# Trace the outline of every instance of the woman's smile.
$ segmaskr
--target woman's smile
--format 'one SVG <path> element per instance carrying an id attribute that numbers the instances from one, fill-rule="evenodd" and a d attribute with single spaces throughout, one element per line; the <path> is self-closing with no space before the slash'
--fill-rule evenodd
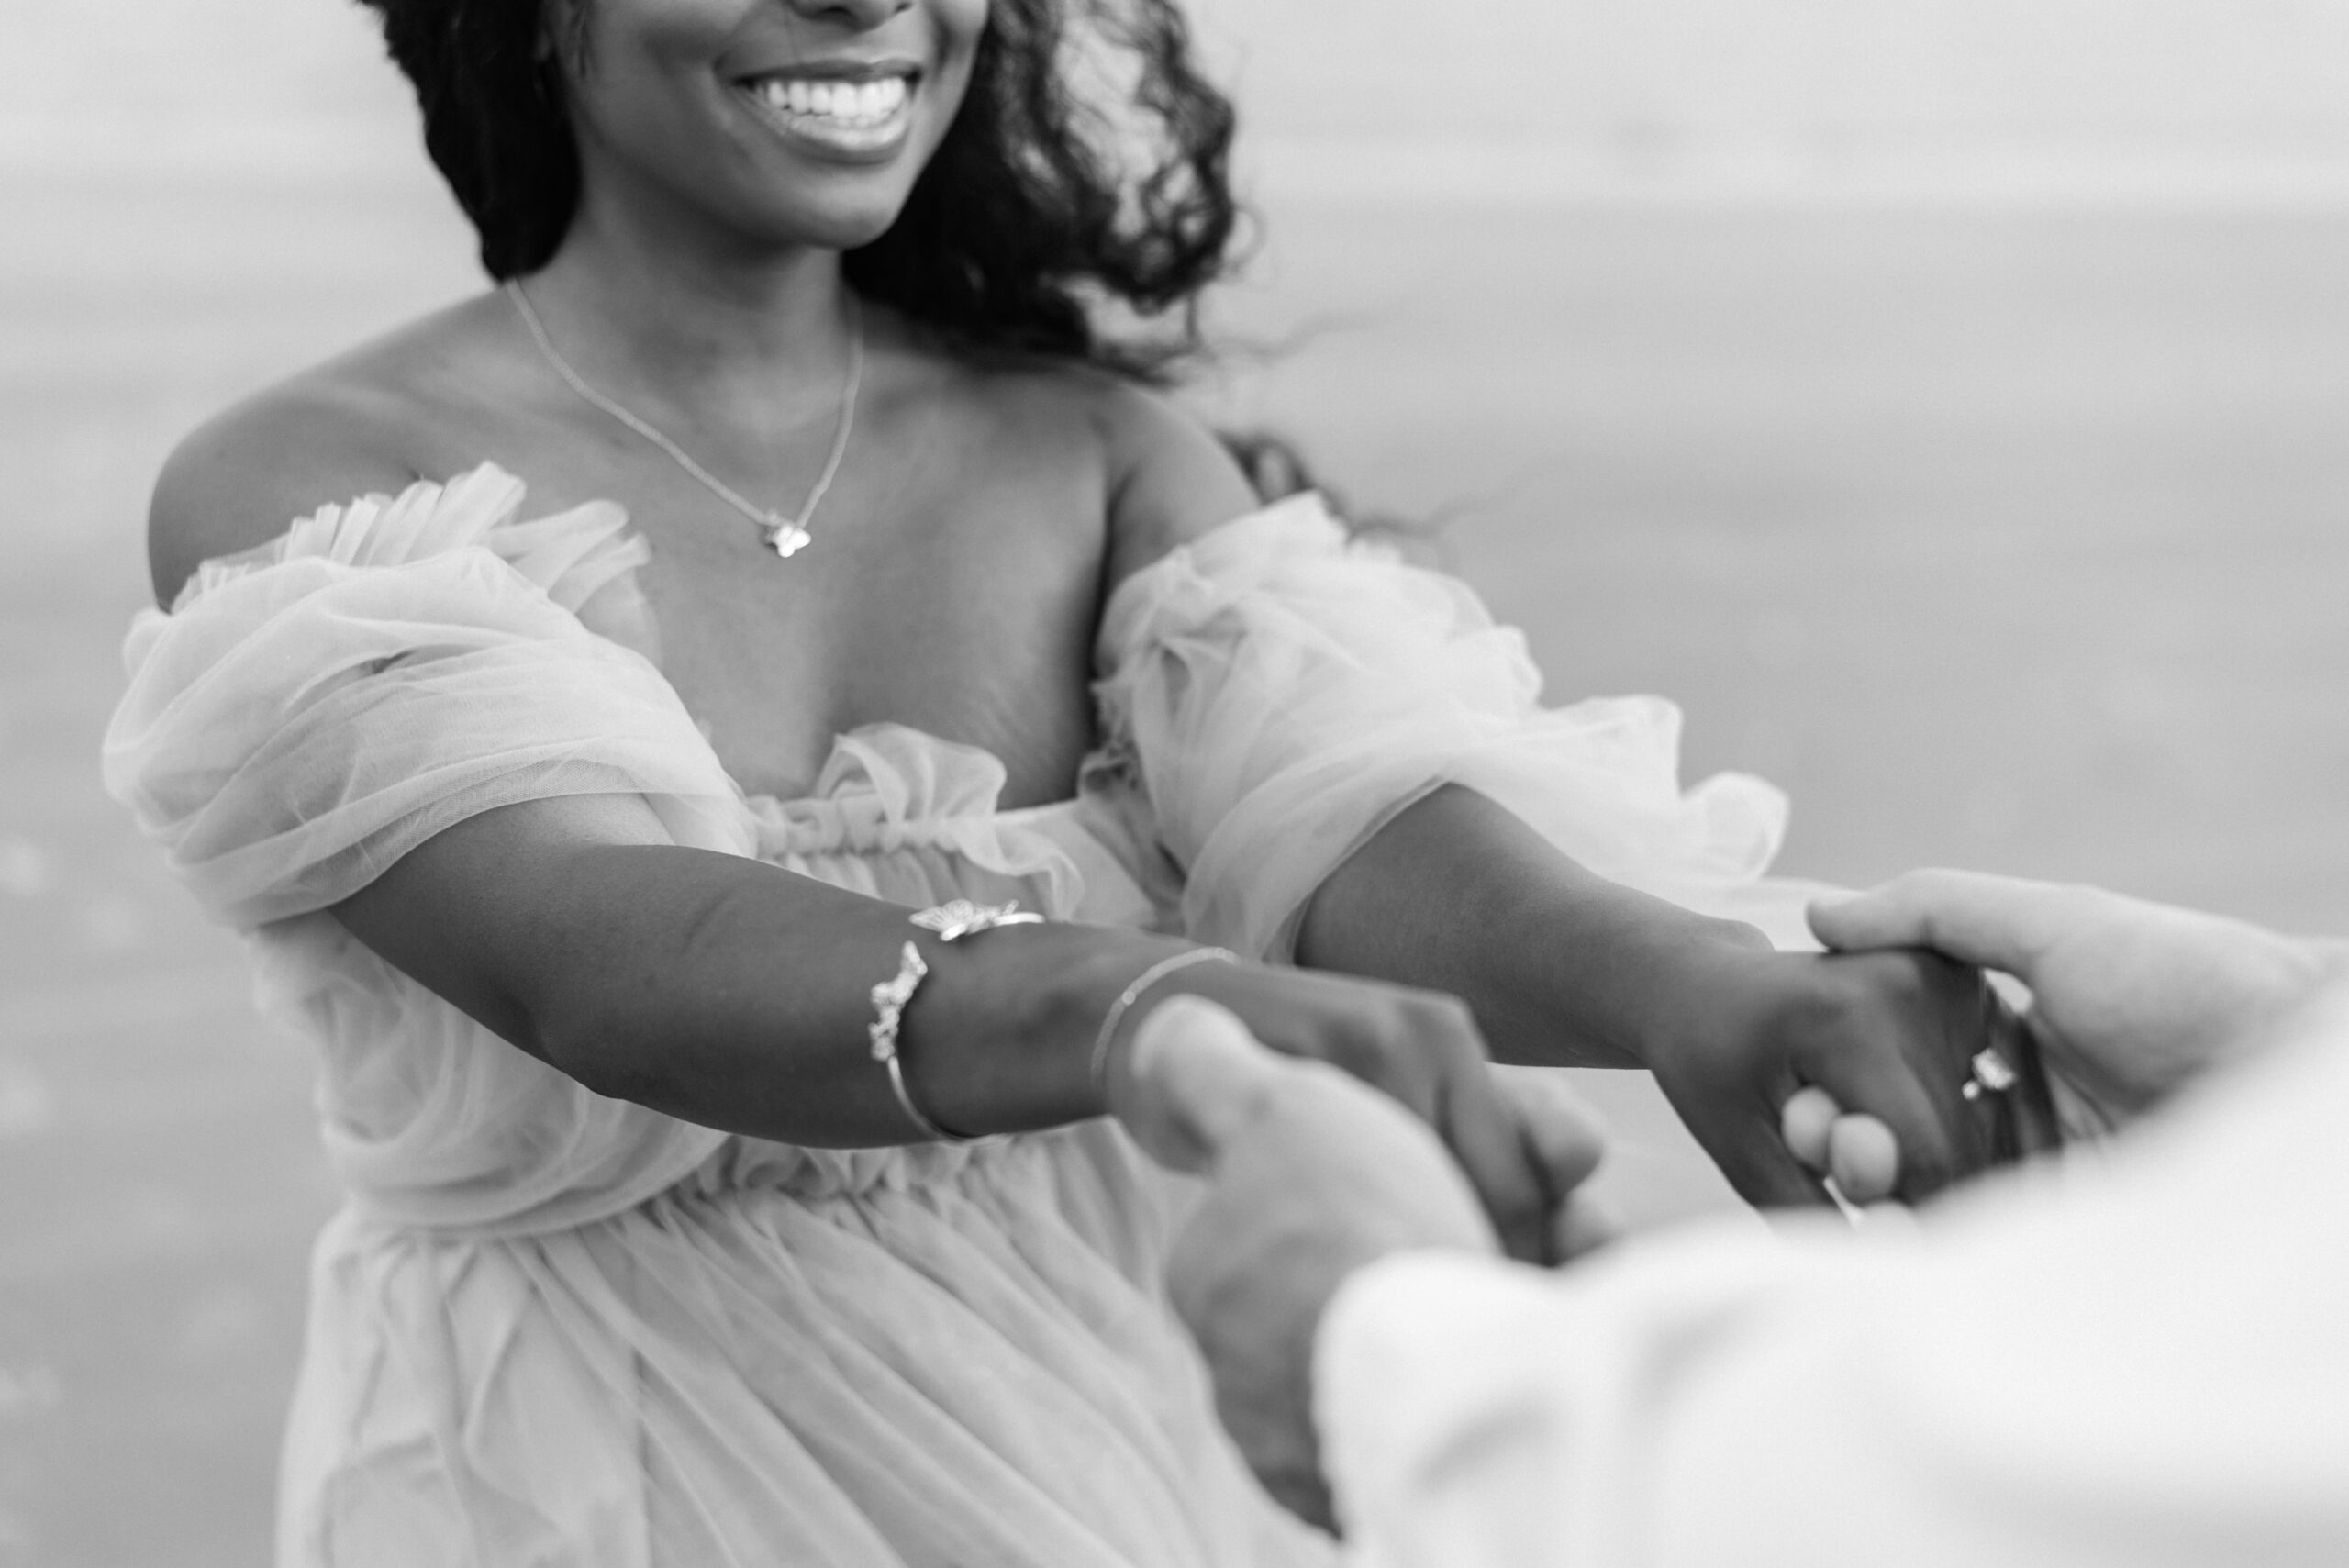
<path id="1" fill-rule="evenodd" d="M 564 95 L 579 151 L 584 208 L 595 222 L 636 222 L 671 244 L 714 231 L 763 247 L 854 250 L 875 241 L 896 220 L 959 111 L 989 16 L 988 0 L 596 0 L 582 11 L 585 33 L 564 57 Z M 696 219 L 680 227 L 671 220 L 690 211 Z"/>
<path id="2" fill-rule="evenodd" d="M 914 123 L 922 73 L 909 62 L 885 62 L 875 64 L 825 64 L 799 66 L 738 78 L 733 85 L 748 101 L 754 115 L 796 150 L 821 158 L 850 162 L 881 161 L 894 156 L 907 141 Z"/>

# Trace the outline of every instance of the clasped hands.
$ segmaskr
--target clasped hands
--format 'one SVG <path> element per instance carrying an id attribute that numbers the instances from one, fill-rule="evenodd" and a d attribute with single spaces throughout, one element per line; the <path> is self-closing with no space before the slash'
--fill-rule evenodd
<path id="1" fill-rule="evenodd" d="M 1647 1065 L 1686 1124 L 1743 1197 L 1765 1207 L 1826 1203 L 1831 1173 L 1848 1201 L 1917 1200 L 2016 1150 L 2014 1109 L 1963 1097 L 1971 1058 L 1992 1042 L 2000 1014 L 1978 971 L 1927 952 L 1879 951 L 1823 955 L 1778 953 L 1750 929 L 1719 927 L 1674 949 L 1668 972 L 1636 976 L 1612 999 L 1614 1014 L 1639 1018 L 1640 1040 L 1614 1042 L 1620 1059 Z M 1461 1167 L 1508 1255 L 1537 1263 L 1557 1261 L 1546 1227 L 1561 1188 L 1542 1141 L 1553 1107 L 1521 1105 L 1521 1093 L 1493 1073 L 1477 1018 L 1461 1000 L 1435 992 L 1309 971 L 1241 964 L 1189 966 L 1161 995 L 1181 991 L 1222 1004 L 1264 1044 L 1286 1056 L 1324 1062 L 1378 1090 L 1420 1118 Z M 1129 1014 L 1105 1052 L 1107 1091 L 1113 1106 L 1144 1006 Z M 1530 1030 L 1522 1017 L 1510 1022 L 1525 1060 L 1539 1061 L 1549 1015 L 1538 1014 Z M 1799 1113 L 1815 1113 L 1816 1140 L 1803 1138 Z"/>
<path id="2" fill-rule="evenodd" d="M 1167 1165 L 1208 1175 L 1208 1193 L 1178 1238 L 1168 1263 L 1172 1299 L 1207 1353 L 1223 1420 L 1272 1494 L 1301 1517 L 1328 1526 L 1332 1515 L 1310 1414 L 1313 1336 L 1330 1298 L 1350 1275 L 1392 1253 L 1430 1249 L 1493 1252 L 1501 1249 L 1490 1203 L 1427 1119 L 1334 1065 L 1265 1050 L 1232 1012 L 1197 996 L 1172 996 L 1148 1013 L 1112 1084 L 1112 1106 L 1143 1147 Z M 1950 873 L 1921 873 L 1856 898 L 1815 906 L 1811 922 L 1835 949 L 1925 949 L 2014 975 L 2030 988 L 2029 1036 L 2068 1095 L 2110 1123 L 2129 1119 L 2245 1043 L 2342 962 L 2338 952 L 2226 920 L 2140 903 L 2100 892 Z M 1508 1251 L 1569 1262 L 1606 1239 L 1609 1228 L 1578 1194 L 1601 1155 L 1601 1133 L 1566 1090 L 1543 1078 L 1493 1081 L 1544 1195 L 1539 1225 Z"/>

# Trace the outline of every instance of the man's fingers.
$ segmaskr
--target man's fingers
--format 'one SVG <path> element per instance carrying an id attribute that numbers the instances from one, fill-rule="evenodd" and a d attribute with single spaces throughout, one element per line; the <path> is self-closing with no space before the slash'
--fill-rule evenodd
<path id="1" fill-rule="evenodd" d="M 1790 1151 L 1810 1171 L 1831 1177 L 1847 1202 L 1864 1207 L 1890 1199 L 1897 1186 L 1899 1171 L 1899 1144 L 1891 1129 L 1877 1118 L 1862 1113 L 1845 1114 L 1829 1092 L 1811 1084 L 1790 1097 L 1782 1112 L 1781 1133 Z"/>
<path id="2" fill-rule="evenodd" d="M 1816 1085 L 1807 1085 L 1789 1097 L 1781 1111 L 1781 1136 L 1790 1152 L 1811 1172 L 1824 1174 L 1829 1171 L 1830 1132 L 1842 1109 L 1831 1094 Z"/>
<path id="3" fill-rule="evenodd" d="M 1486 1092 L 1478 1093 L 1455 1084 L 1447 1087 L 1442 1130 L 1452 1155 L 1465 1173 L 1507 1254 L 1521 1261 L 1542 1261 L 1549 1205 L 1544 1174 L 1538 1165 L 1534 1148 L 1522 1137 L 1517 1119 L 1490 1087 L 1490 1071 L 1481 1062 L 1471 1065 Z"/>
<path id="4" fill-rule="evenodd" d="M 1854 1121 L 1873 1123 L 1889 1138 L 1898 1195 L 1907 1202 L 1922 1202 L 1959 1175 L 1986 1164 L 1991 1155 L 1987 1129 L 1981 1118 L 1959 1095 L 1961 1067 L 1951 1070 L 1951 1083 L 1928 1086 L 1905 1066 L 1876 1059 L 1846 1059 L 1819 1062 L 1815 1069 L 1823 1087 L 1842 1111 L 1830 1129 L 1828 1170 L 1837 1175 L 1838 1184 L 1854 1203 L 1862 1202 L 1836 1170 L 1836 1135 Z M 1857 1135 L 1873 1150 L 1876 1133 Z"/>
<path id="5" fill-rule="evenodd" d="M 1528 1068 L 1493 1069 L 1493 1082 L 1542 1184 L 1542 1212 L 1536 1240 L 1535 1261 L 1550 1263 L 1564 1262 L 1612 1237 L 1619 1229 L 1610 1216 L 1578 1199 L 1576 1191 L 1598 1168 L 1604 1155 L 1606 1135 L 1601 1120 L 1557 1071 Z"/>
<path id="6" fill-rule="evenodd" d="M 1961 961 L 2028 977 L 2039 956 L 2078 926 L 2081 889 L 1985 873 L 1935 870 L 1909 873 L 1865 894 L 1816 899 L 1807 910 L 1813 933 L 1831 950 L 1846 951 L 1911 947 L 1930 948 Z"/>
<path id="7" fill-rule="evenodd" d="M 1128 1066 L 1136 1086 L 1135 1106 L 1125 1118 L 1129 1130 L 1154 1159 L 1175 1170 L 1198 1171 L 1209 1166 L 1225 1145 L 1264 1113 L 1288 1063 L 1256 1040 L 1238 1017 L 1217 1003 L 1186 992 L 1167 996 L 1150 1010 L 1135 1032 Z"/>
<path id="8" fill-rule="evenodd" d="M 1519 1131 L 1546 1177 L 1553 1203 L 1589 1178 L 1603 1160 L 1606 1137 L 1604 1123 L 1558 1072 L 1551 1069 L 1495 1069 L 1494 1083 Z"/>
<path id="9" fill-rule="evenodd" d="M 1828 1166 L 1838 1188 L 1850 1202 L 1864 1207 L 1887 1201 L 1895 1194 L 1899 1173 L 1899 1146 L 1891 1129 L 1881 1120 L 1863 1113 L 1838 1117 L 1831 1127 L 1828 1140 Z"/>
<path id="10" fill-rule="evenodd" d="M 1571 1262 L 1613 1241 L 1623 1233 L 1621 1219 L 1600 1201 L 1578 1192 L 1570 1195 L 1550 1221 L 1549 1239 L 1552 1254 L 1557 1262 Z"/>

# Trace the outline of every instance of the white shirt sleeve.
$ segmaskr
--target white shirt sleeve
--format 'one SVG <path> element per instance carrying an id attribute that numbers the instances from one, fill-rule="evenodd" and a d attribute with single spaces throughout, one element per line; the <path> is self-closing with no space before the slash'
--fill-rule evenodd
<path id="1" fill-rule="evenodd" d="M 1856 1238 L 1831 1220 L 1778 1234 L 1709 1228 L 1633 1244 L 1554 1276 L 1487 1258 L 1427 1253 L 1393 1257 L 1347 1283 L 1323 1319 L 1315 1377 L 1324 1453 L 1357 1560 L 1367 1568 L 1606 1568 L 1615 1565 L 2121 1565 L 2349 1564 L 2349 987 L 2325 996 L 2260 1062 L 2134 1133 L 2104 1162 L 2016 1174 L 1941 1207 L 1909 1233 Z"/>

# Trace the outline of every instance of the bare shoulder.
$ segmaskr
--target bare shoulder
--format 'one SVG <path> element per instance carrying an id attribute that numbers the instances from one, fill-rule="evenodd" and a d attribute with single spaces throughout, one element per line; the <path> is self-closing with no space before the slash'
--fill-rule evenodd
<path id="1" fill-rule="evenodd" d="M 1063 362 L 974 364 L 941 351 L 925 357 L 931 368 L 943 368 L 955 402 L 988 446 L 968 459 L 1032 494 L 1058 492 L 1074 503 L 1070 516 L 1097 533 L 1110 585 L 1197 536 L 1258 506 L 1257 495 L 1235 453 L 1201 417 L 1174 396 L 1104 369 Z"/>
<path id="2" fill-rule="evenodd" d="M 426 474 L 434 442 L 417 367 L 431 361 L 462 306 L 370 343 L 271 387 L 206 420 L 177 445 L 161 470 L 150 503 L 148 535 L 150 573 L 158 602 L 168 605 L 202 562 L 261 546 L 321 506 L 373 492 L 396 492 Z"/>
<path id="3" fill-rule="evenodd" d="M 313 373 L 268 390 L 206 421 L 184 439 L 166 461 L 155 487 L 149 516 L 149 558 L 157 601 L 168 605 L 201 562 L 262 545 L 318 506 L 371 491 L 397 491 L 415 477 L 379 434 L 364 391 Z"/>
<path id="4" fill-rule="evenodd" d="M 1102 375 L 1091 378 L 1089 403 L 1108 459 L 1110 580 L 1113 584 L 1215 527 L 1256 507 L 1259 498 L 1231 450 L 1199 416 L 1165 394 Z"/>

